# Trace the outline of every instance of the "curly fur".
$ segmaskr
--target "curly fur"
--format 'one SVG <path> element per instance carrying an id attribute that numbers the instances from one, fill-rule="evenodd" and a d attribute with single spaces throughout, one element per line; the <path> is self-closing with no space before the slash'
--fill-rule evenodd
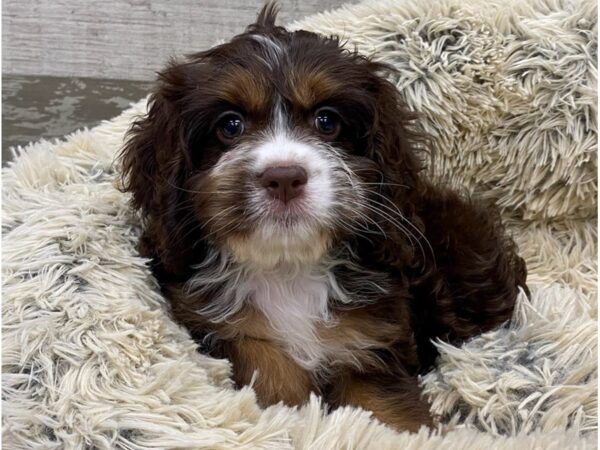
<path id="1" fill-rule="evenodd" d="M 430 341 L 437 338 L 456 344 L 509 320 L 520 288 L 525 289 L 526 270 L 494 207 L 430 182 L 422 168 L 423 140 L 416 132 L 416 116 L 405 109 L 395 87 L 381 76 L 389 67 L 343 49 L 336 38 L 327 38 L 303 31 L 289 32 L 275 25 L 275 9 L 271 4 L 261 11 L 257 23 L 228 43 L 171 64 L 162 72 L 147 115 L 134 124 L 122 154 L 125 189 L 133 193 L 132 205 L 145 213 L 145 231 L 141 243 L 141 254 L 153 258 L 153 269 L 171 304 L 173 314 L 211 354 L 229 357 L 234 363 L 234 379 L 240 384 L 249 384 L 256 369 L 260 377 L 254 387 L 263 405 L 281 401 L 294 405 L 307 401 L 310 391 L 321 393 L 332 406 L 355 404 L 373 410 L 376 417 L 403 430 L 430 423 L 427 406 L 420 400 L 415 376 L 431 367 L 438 352 Z M 245 206 L 249 193 L 219 190 L 213 171 L 227 154 L 212 132 L 217 107 L 208 100 L 227 97 L 230 103 L 245 101 L 246 109 L 264 110 L 263 99 L 272 85 L 296 108 L 309 108 L 311 98 L 327 98 L 351 119 L 346 132 L 332 143 L 315 143 L 319 149 L 333 151 L 340 171 L 349 181 L 335 178 L 340 198 L 334 205 L 337 222 L 329 222 L 316 233 L 311 246 L 293 247 L 292 253 L 306 253 L 298 264 L 273 263 L 268 270 L 275 270 L 265 292 L 282 279 L 281 265 L 295 273 L 326 266 L 319 274 L 324 280 L 310 292 L 308 287 L 285 290 L 285 295 L 308 298 L 296 308 L 308 312 L 313 295 L 325 299 L 303 328 L 305 336 L 294 345 L 281 336 L 298 324 L 290 314 L 290 324 L 273 319 L 270 308 L 293 307 L 268 301 L 244 302 L 252 295 L 242 291 L 245 284 L 258 282 L 245 276 L 255 270 L 255 261 L 236 261 L 236 249 L 253 239 L 252 217 Z M 249 179 L 247 159 L 232 162 L 224 173 L 228 181 Z M 380 286 L 364 295 L 356 295 L 357 286 Z M 227 314 L 210 314 L 234 301 Z M 290 70 L 280 69 L 283 51 Z M 237 88 L 243 98 L 230 99 Z M 226 225 L 235 221 L 234 232 Z"/>

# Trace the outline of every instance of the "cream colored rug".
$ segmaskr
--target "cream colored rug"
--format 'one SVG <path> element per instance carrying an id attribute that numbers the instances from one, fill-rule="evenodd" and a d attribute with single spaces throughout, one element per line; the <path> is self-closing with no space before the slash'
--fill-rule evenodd
<path id="1" fill-rule="evenodd" d="M 512 325 L 475 338 L 461 349 L 442 344 L 438 368 L 423 378 L 424 389 L 441 424 L 439 430 L 399 434 L 370 419 L 369 412 L 348 408 L 326 415 L 317 397 L 298 411 L 278 405 L 261 411 L 250 388 L 233 390 L 228 362 L 201 356 L 187 334 L 169 319 L 164 302 L 143 260 L 135 254 L 139 220 L 128 208 L 128 198 L 116 189 L 112 162 L 133 117 L 145 111 L 144 100 L 117 118 L 54 143 L 43 141 L 18 150 L 16 161 L 3 172 L 3 439 L 5 448 L 82 449 L 204 448 L 209 449 L 559 449 L 596 447 L 597 411 L 596 193 L 597 189 L 596 52 L 597 48 L 596 3 L 592 0 L 555 1 L 473 0 L 375 0 L 311 18 L 295 25 L 327 34 L 337 33 L 351 45 L 398 68 L 393 78 L 410 106 L 422 114 L 421 125 L 432 135 L 437 179 L 497 200 L 529 266 L 533 301 L 520 300 Z"/>

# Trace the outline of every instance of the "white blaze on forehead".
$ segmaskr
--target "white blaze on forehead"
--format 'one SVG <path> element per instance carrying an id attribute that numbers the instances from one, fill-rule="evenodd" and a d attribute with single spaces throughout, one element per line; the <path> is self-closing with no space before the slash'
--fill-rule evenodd
<path id="1" fill-rule="evenodd" d="M 288 118 L 283 104 L 280 96 L 277 94 L 274 106 L 272 117 L 272 123 L 271 128 L 274 134 L 287 132 L 289 127 Z"/>
<path id="2" fill-rule="evenodd" d="M 327 161 L 318 149 L 308 143 L 302 142 L 288 136 L 284 133 L 278 132 L 267 140 L 257 146 L 255 152 L 254 165 L 259 173 L 270 167 L 296 165 L 300 165 L 307 171 L 308 175 L 318 175 L 327 170 Z"/>
<path id="3" fill-rule="evenodd" d="M 257 146 L 254 153 L 254 162 L 256 169 L 260 173 L 270 167 L 296 165 L 302 166 L 309 176 L 309 183 L 311 176 L 317 176 L 328 173 L 329 165 L 322 149 L 308 142 L 301 141 L 291 135 L 289 129 L 290 125 L 288 117 L 279 95 L 275 100 L 272 116 L 272 122 L 269 133 L 265 135 L 264 141 Z"/>

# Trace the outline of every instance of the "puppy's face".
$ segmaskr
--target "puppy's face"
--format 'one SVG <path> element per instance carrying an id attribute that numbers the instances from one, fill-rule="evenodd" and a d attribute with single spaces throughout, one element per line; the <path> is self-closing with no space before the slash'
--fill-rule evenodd
<path id="1" fill-rule="evenodd" d="M 203 73 L 196 92 L 191 93 L 201 105 L 191 108 L 204 117 L 192 131 L 189 147 L 196 172 L 186 183 L 185 188 L 198 193 L 193 196 L 195 210 L 209 237 L 230 250 L 236 259 L 269 265 L 281 260 L 314 260 L 320 257 L 337 234 L 343 233 L 364 214 L 365 192 L 361 180 L 368 175 L 377 179 L 376 168 L 365 155 L 364 141 L 374 112 L 367 85 L 370 74 L 367 69 L 342 52 L 336 44 L 306 33 L 278 34 L 249 33 L 209 52 L 199 62 Z"/>
<path id="2" fill-rule="evenodd" d="M 404 155 L 399 121 L 402 117 L 394 88 L 378 76 L 382 66 L 341 48 L 337 40 L 302 31 L 290 32 L 275 26 L 272 11 L 267 9 L 260 15 L 257 23 L 230 42 L 193 56 L 185 63 L 172 63 L 161 75 L 161 84 L 148 119 L 153 122 L 157 171 L 156 176 L 165 178 L 171 188 L 183 192 L 204 239 L 227 249 L 236 260 L 271 266 L 279 262 L 313 262 L 319 259 L 331 245 L 348 235 L 377 229 L 373 209 L 378 197 L 393 184 L 409 185 L 411 180 L 388 176 L 390 163 L 397 165 L 397 174 L 413 171 L 411 155 Z"/>

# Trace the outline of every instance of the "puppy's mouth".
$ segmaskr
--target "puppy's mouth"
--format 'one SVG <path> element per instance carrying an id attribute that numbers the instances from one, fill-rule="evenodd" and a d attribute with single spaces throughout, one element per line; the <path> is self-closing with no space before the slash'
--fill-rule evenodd
<path id="1" fill-rule="evenodd" d="M 307 209 L 308 206 L 303 199 L 295 199 L 292 201 L 286 203 L 275 200 L 266 199 L 264 203 L 265 207 L 265 215 L 269 221 L 285 227 L 291 227 L 302 222 L 306 221 Z"/>

